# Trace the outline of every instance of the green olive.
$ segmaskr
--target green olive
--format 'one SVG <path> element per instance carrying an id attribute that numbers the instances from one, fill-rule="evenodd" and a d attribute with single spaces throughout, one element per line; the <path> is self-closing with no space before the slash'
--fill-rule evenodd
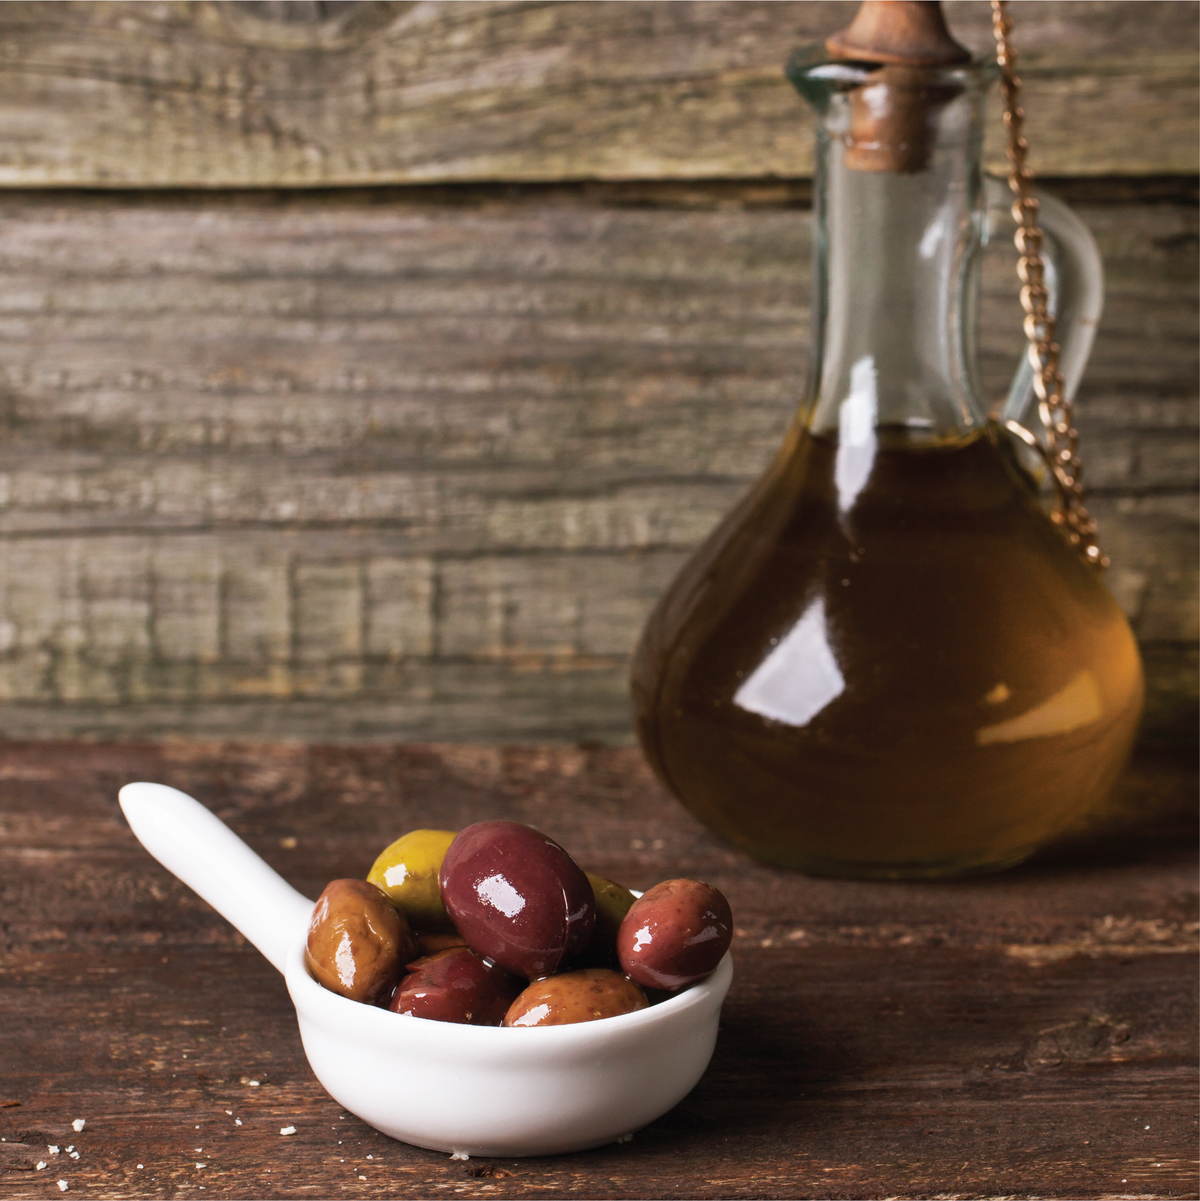
<path id="1" fill-rule="evenodd" d="M 378 886 L 407 917 L 412 928 L 418 932 L 453 930 L 453 926 L 441 900 L 438 877 L 443 858 L 456 835 L 453 831 L 420 829 L 409 832 L 391 844 L 378 856 L 367 877 L 368 881 Z"/>
<path id="2" fill-rule="evenodd" d="M 588 947 L 576 961 L 578 967 L 615 968 L 619 966 L 616 949 L 616 936 L 622 921 L 636 899 L 633 893 L 621 885 L 610 880 L 587 873 L 587 878 L 593 890 L 596 916 L 594 931 Z"/>

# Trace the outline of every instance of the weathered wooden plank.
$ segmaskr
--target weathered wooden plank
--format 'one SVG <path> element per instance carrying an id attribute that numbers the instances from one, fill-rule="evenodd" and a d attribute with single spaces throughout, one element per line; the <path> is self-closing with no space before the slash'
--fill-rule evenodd
<path id="1" fill-rule="evenodd" d="M 0 929 L 0 1102 L 0 1188 L 7 1197 L 44 1197 L 63 1178 L 72 1192 L 111 1196 L 375 1195 L 756 1197 L 1185 1195 L 1194 1188 L 1196 879 L 1194 851 L 1167 822 L 1194 805 L 1194 764 L 1145 758 L 1126 780 L 1119 842 L 1079 842 L 1001 876 L 951 884 L 896 885 L 813 880 L 753 865 L 704 831 L 658 787 L 635 751 L 501 746 L 346 748 L 177 742 L 156 746 L 6 745 L 0 763 L 0 847 L 6 918 Z M 362 873 L 380 846 L 411 825 L 451 827 L 498 815 L 535 824 L 566 844 L 588 867 L 640 887 L 677 873 L 703 874 L 729 895 L 736 915 L 735 975 L 714 1060 L 700 1085 L 679 1107 L 623 1145 L 565 1158 L 456 1162 L 382 1138 L 332 1103 L 309 1074 L 280 979 L 218 916 L 148 858 L 121 822 L 114 792 L 133 777 L 162 780 L 200 796 L 293 883 L 312 896 L 330 877 Z"/>
<path id="2" fill-rule="evenodd" d="M 791 49 L 843 27 L 854 8 L 849 3 L 728 3 L 680 4 L 370 3 L 330 6 L 328 20 L 281 22 L 278 5 L 108 2 L 11 3 L 0 6 L 0 182 L 18 186 L 258 186 L 514 179 L 749 178 L 810 173 L 812 127 L 805 107 L 781 76 Z M 1193 173 L 1197 170 L 1197 13 L 1189 2 L 1060 2 L 1015 4 L 1034 165 L 1043 172 L 1071 175 Z M 978 3 L 947 4 L 955 32 L 977 52 L 990 48 L 987 8 Z M 989 157 L 1002 159 L 998 114 L 993 112 Z"/>
<path id="3" fill-rule="evenodd" d="M 74 204 L 58 197 L 6 203 L 0 238 L 0 653 L 1 728 L 12 731 L 237 730 L 356 736 L 486 736 L 489 704 L 498 737 L 628 737 L 623 663 L 656 593 L 773 454 L 804 383 L 809 214 L 791 209 L 716 211 L 526 202 L 505 206 L 202 204 L 193 199 Z M 1173 647 L 1195 638 L 1196 327 L 1191 205 L 1084 205 L 1108 261 L 1110 299 L 1080 408 L 1089 480 L 1114 565 L 1108 580 L 1148 646 Z M 1006 265 L 997 259 L 985 307 L 984 372 L 994 396 L 1020 346 Z M 1151 731 L 1183 730 L 1195 690 L 1167 652 L 1155 653 Z"/>

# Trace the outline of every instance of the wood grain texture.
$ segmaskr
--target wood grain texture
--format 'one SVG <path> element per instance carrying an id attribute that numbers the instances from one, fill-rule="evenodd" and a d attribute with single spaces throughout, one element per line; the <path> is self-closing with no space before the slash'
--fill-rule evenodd
<path id="1" fill-rule="evenodd" d="M 289 1196 L 648 1197 L 1195 1197 L 1196 895 L 1194 840 L 1180 814 L 1194 809 L 1195 763 L 1143 758 L 1126 780 L 1119 809 L 1126 817 L 1000 876 L 952 884 L 895 885 L 814 880 L 755 865 L 717 842 L 662 793 L 634 751 L 492 746 L 315 747 L 227 743 L 146 745 L 6 744 L 0 756 L 0 1064 L 0 1192 L 15 1199 L 57 1195 L 56 1179 L 87 1197 Z M 590 868 L 639 888 L 671 875 L 698 874 L 726 892 L 734 909 L 736 975 L 710 1071 L 686 1100 L 627 1144 L 555 1159 L 454 1161 L 380 1137 L 325 1096 L 306 1065 L 281 979 L 211 910 L 149 859 L 122 823 L 114 795 L 130 778 L 158 779 L 197 794 L 295 885 L 313 896 L 332 877 L 362 874 L 379 848 L 409 826 L 457 827 L 488 816 L 531 822 L 562 842 Z"/>
<path id="2" fill-rule="evenodd" d="M 663 208 L 651 197 L 459 196 L 459 202 L 341 199 L 7 197 L 0 233 L 0 728 L 9 733 L 237 733 L 315 737 L 628 738 L 624 663 L 650 606 L 690 551 L 766 465 L 804 388 L 810 215 L 790 198 L 716 188 Z M 1108 579 L 1143 640 L 1151 670 L 1150 734 L 1173 737 L 1192 728 L 1196 628 L 1196 213 L 1192 203 L 1083 203 L 1106 258 L 1110 296 L 1079 406 L 1088 483 L 1114 565 Z M 1020 342 L 1005 254 L 988 269 L 982 361 L 989 395 L 1000 395 Z"/>
<path id="3" fill-rule="evenodd" d="M 328 20 L 296 20 L 298 7 L 196 1 L 7 3 L 0 10 L 0 181 L 15 186 L 296 186 L 461 180 L 751 178 L 810 174 L 812 122 L 781 72 L 791 50 L 845 26 L 855 6 L 849 3 L 446 3 L 382 2 L 325 6 Z M 1035 170 L 1062 175 L 1193 173 L 1197 170 L 1197 10 L 1190 2 L 1060 2 L 1014 4 Z M 977 52 L 990 50 L 987 6 L 963 1 L 946 5 L 956 34 Z M 988 157 L 1003 158 L 997 112 Z"/>

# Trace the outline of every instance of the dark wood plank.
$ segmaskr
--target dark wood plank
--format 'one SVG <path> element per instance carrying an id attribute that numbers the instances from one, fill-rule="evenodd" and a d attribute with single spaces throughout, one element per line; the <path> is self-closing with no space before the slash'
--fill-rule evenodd
<path id="1" fill-rule="evenodd" d="M 376 3 L 325 5 L 329 20 L 287 20 L 298 6 L 110 0 L 105 3 L 5 3 L 0 10 L 0 183 L 18 186 L 268 186 L 512 179 L 749 178 L 810 174 L 812 127 L 805 107 L 782 77 L 782 65 L 794 48 L 844 27 L 854 9 L 850 3 L 466 3 Z M 1189 2 L 1054 2 L 1014 5 L 1034 165 L 1043 172 L 1071 175 L 1193 173 L 1197 170 L 1197 14 Z M 963 2 L 947 4 L 954 29 L 975 51 L 989 51 L 991 40 L 987 7 Z M 998 112 L 992 113 L 990 158 L 1003 160 Z"/>
<path id="2" fill-rule="evenodd" d="M 810 216 L 792 190 L 696 186 L 692 191 L 523 192 L 504 202 L 495 192 L 355 197 L 8 198 L 0 245 L 0 727 L 11 734 L 234 732 L 321 737 L 626 738 L 625 659 L 650 606 L 684 558 L 769 461 L 804 388 Z M 1196 204 L 1176 192 L 1131 204 L 1115 198 L 1081 203 L 1108 262 L 1109 302 L 1079 406 L 1088 481 L 1114 567 L 1108 577 L 1154 664 L 1152 734 L 1190 729 L 1196 684 L 1173 650 L 1196 639 Z M 999 395 L 1020 347 L 1011 277 L 1001 254 L 988 277 L 983 346 L 988 395 Z"/>
<path id="3" fill-rule="evenodd" d="M 632 751 L 499 746 L 334 748 L 180 743 L 160 746 L 10 744 L 0 747 L 0 873 L 6 910 L 0 933 L 0 1103 L 0 1176 L 0 1191 L 14 1198 L 56 1196 L 55 1179 L 88 1196 L 323 1196 L 407 1195 L 637 1197 L 1194 1196 L 1196 888 L 1194 838 L 1180 844 L 1180 811 L 1195 798 L 1194 766 L 1171 759 L 1144 759 L 1128 779 L 1106 838 L 1095 828 L 1012 873 L 955 884 L 898 886 L 812 880 L 753 865 L 712 838 L 663 794 Z M 147 858 L 120 821 L 114 791 L 131 777 L 157 778 L 198 794 L 298 886 L 314 894 L 330 876 L 363 871 L 381 845 L 410 824 L 456 824 L 499 814 L 535 823 L 563 841 L 588 865 L 638 886 L 681 871 L 705 875 L 729 894 L 737 917 L 736 976 L 713 1065 L 685 1102 L 623 1146 L 557 1159 L 454 1162 L 380 1137 L 326 1098 L 307 1070 L 280 979 L 223 921 Z"/>

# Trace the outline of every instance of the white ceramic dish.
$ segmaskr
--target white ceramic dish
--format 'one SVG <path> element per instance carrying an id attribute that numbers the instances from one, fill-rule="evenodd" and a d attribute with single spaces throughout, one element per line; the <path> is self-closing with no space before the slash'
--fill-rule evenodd
<path id="1" fill-rule="evenodd" d="M 388 1136 L 429 1149 L 479 1156 L 534 1156 L 581 1150 L 618 1140 L 667 1112 L 691 1090 L 706 1069 L 715 1045 L 720 1008 L 733 976 L 728 953 L 710 977 L 673 998 L 643 1011 L 588 1023 L 544 1028 L 484 1028 L 407 1017 L 347 1000 L 322 988 L 309 976 L 302 956 L 312 904 L 278 875 L 210 811 L 182 792 L 156 783 L 134 783 L 120 790 L 120 805 L 134 833 L 150 853 L 240 930 L 283 973 L 295 1008 L 304 1049 L 319 1081 L 340 1104 Z"/>

